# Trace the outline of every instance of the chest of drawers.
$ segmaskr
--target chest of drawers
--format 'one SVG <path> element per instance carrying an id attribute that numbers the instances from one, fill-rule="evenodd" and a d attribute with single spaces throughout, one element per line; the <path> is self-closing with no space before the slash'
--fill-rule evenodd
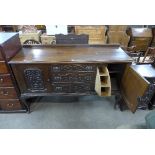
<path id="1" fill-rule="evenodd" d="M 105 44 L 107 41 L 107 37 L 105 36 L 106 30 L 107 30 L 105 26 L 75 26 L 75 33 L 79 35 L 80 34 L 88 34 L 89 36 L 89 44 Z"/>
<path id="2" fill-rule="evenodd" d="M 9 112 L 26 111 L 24 107 L 20 101 L 18 93 L 18 89 L 16 85 L 15 81 L 10 68 L 8 64 L 8 61 L 18 52 L 21 47 L 18 35 L 17 33 L 2 33 L 4 32 L 0 33 L 0 112 Z"/>
<path id="3" fill-rule="evenodd" d="M 129 46 L 136 46 L 136 51 L 144 51 L 144 53 L 147 49 L 149 45 L 150 46 L 152 38 L 152 30 L 147 28 L 131 28 L 129 31 L 130 36 L 131 40 L 130 38 Z"/>

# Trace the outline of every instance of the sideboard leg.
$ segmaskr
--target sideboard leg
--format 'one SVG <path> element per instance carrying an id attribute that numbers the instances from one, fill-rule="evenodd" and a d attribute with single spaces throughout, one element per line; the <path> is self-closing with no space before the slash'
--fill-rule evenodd
<path id="1" fill-rule="evenodd" d="M 127 107 L 121 95 L 122 94 L 116 94 L 115 97 L 115 102 L 114 109 L 118 108 L 116 107 L 118 106 L 121 112 L 122 111 L 123 111 L 127 109 Z"/>
<path id="2" fill-rule="evenodd" d="M 27 110 L 27 114 L 28 113 L 32 112 L 30 110 L 30 103 L 27 102 L 26 98 L 21 98 L 22 102 L 25 106 Z"/>

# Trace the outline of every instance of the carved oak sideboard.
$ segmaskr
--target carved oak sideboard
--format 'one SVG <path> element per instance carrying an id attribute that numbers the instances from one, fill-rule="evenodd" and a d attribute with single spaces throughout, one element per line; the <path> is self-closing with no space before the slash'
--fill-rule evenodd
<path id="1" fill-rule="evenodd" d="M 21 98 L 30 111 L 30 107 L 26 101 L 26 98 L 38 96 L 67 95 L 92 95 L 97 94 L 101 96 L 110 96 L 114 92 L 111 86 L 111 82 L 110 77 L 116 77 L 119 84 L 126 65 L 131 65 L 132 59 L 117 45 L 81 45 L 55 45 L 51 46 L 35 45 L 27 45 L 21 49 L 17 55 L 12 59 L 11 59 L 9 63 L 11 67 L 18 85 L 21 94 Z M 96 79 L 97 75 L 100 80 L 98 83 Z"/>

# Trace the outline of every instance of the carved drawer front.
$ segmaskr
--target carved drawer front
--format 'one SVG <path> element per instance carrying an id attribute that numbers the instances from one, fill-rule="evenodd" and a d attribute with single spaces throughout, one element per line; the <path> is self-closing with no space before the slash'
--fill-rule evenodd
<path id="1" fill-rule="evenodd" d="M 52 82 L 90 82 L 95 81 L 95 74 L 89 73 L 54 73 L 56 74 L 52 74 Z"/>
<path id="2" fill-rule="evenodd" d="M 75 93 L 86 93 L 94 91 L 94 85 L 92 84 L 78 83 L 77 84 L 73 84 L 71 88 L 72 92 Z"/>
<path id="3" fill-rule="evenodd" d="M 0 75 L 0 87 L 6 87 L 13 86 L 11 78 L 9 74 L 2 74 L 4 75 Z"/>
<path id="4" fill-rule="evenodd" d="M 59 83 L 60 84 L 52 84 L 52 88 L 53 92 L 58 93 L 70 93 L 71 92 L 70 88 L 70 84 L 66 83 L 67 84 L 63 84 Z"/>
<path id="5" fill-rule="evenodd" d="M 40 69 L 36 68 L 27 68 L 29 69 L 25 69 L 24 72 L 26 82 L 29 90 L 35 91 L 35 90 L 39 91 L 40 90 L 44 90 L 45 88 L 42 75 L 42 71 Z"/>
<path id="6" fill-rule="evenodd" d="M 0 61 L 3 60 L 4 60 L 2 54 L 0 50 Z"/>
<path id="7" fill-rule="evenodd" d="M 59 71 L 66 72 L 79 72 L 83 71 L 87 72 L 85 71 L 89 72 L 96 71 L 96 66 L 91 64 L 65 64 L 61 65 L 52 65 L 51 69 L 53 73 L 54 72 L 61 72 Z"/>
<path id="8" fill-rule="evenodd" d="M 3 110 L 8 110 L 6 111 L 13 110 L 18 110 L 22 109 L 22 107 L 18 99 L 10 100 L 12 99 L 8 100 L 9 99 L 5 100 L 0 100 L 0 109 Z"/>
<path id="9" fill-rule="evenodd" d="M 0 90 L 0 99 L 16 99 L 17 97 L 17 95 L 15 89 L 12 87 L 1 87 Z"/>
<path id="10" fill-rule="evenodd" d="M 6 65 L 5 62 L 0 62 L 0 74 L 4 74 L 8 73 L 8 70 Z"/>
<path id="11" fill-rule="evenodd" d="M 52 84 L 53 90 L 53 92 L 58 93 L 84 93 L 93 92 L 94 90 L 94 85 L 92 83 L 88 84 L 82 83 L 61 83 L 57 84 Z"/>

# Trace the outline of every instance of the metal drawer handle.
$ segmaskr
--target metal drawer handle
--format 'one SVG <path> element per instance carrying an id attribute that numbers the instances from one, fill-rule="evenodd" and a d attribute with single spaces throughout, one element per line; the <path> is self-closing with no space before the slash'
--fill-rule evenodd
<path id="1" fill-rule="evenodd" d="M 0 83 L 3 83 L 4 81 L 4 79 L 2 78 L 0 78 Z"/>
<path id="2" fill-rule="evenodd" d="M 3 90 L 3 92 L 2 90 L 0 94 L 5 95 L 5 96 L 9 95 L 9 92 L 5 90 Z"/>
<path id="3" fill-rule="evenodd" d="M 8 102 L 7 107 L 13 107 L 13 103 L 9 103 Z"/>

